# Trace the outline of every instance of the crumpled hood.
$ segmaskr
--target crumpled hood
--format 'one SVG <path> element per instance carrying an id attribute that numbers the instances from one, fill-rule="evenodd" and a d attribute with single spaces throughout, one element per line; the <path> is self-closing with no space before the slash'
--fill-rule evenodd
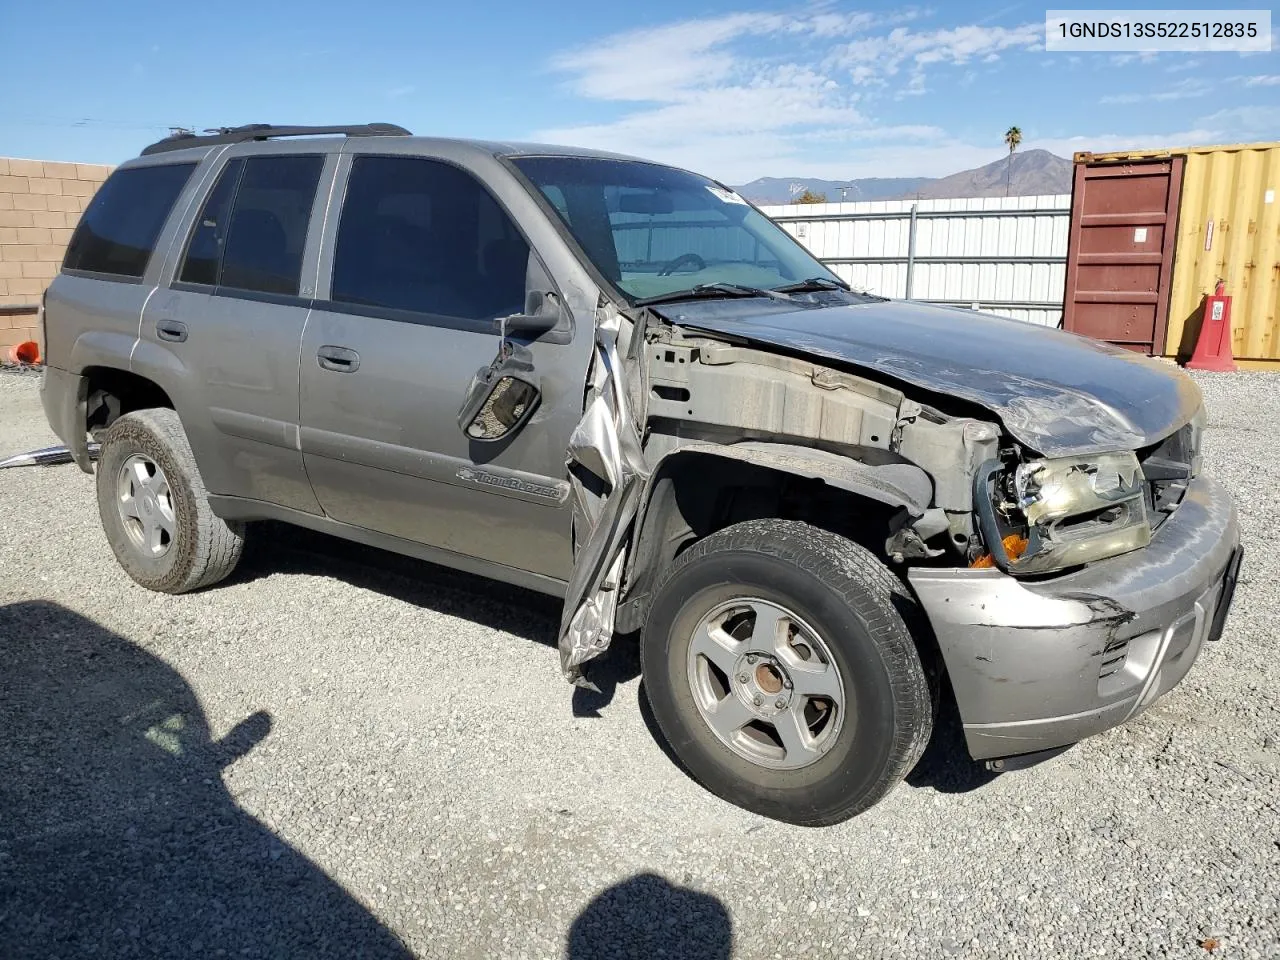
<path id="1" fill-rule="evenodd" d="M 683 326 L 718 332 L 867 369 L 915 386 L 975 403 L 993 412 L 1016 439 L 1044 456 L 1067 456 L 1104 450 L 1134 449 L 1158 442 L 1188 421 L 1202 402 L 1200 391 L 1192 379 L 1174 366 L 1104 343 L 1054 329 L 967 310 L 895 300 L 797 309 L 772 301 L 708 300 L 683 302 L 658 308 L 664 316 Z"/>

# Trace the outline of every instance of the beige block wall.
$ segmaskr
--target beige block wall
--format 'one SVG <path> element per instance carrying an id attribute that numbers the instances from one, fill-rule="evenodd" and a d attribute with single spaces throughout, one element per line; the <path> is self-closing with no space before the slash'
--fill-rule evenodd
<path id="1" fill-rule="evenodd" d="M 58 272 L 68 242 L 84 208 L 111 171 L 111 166 L 0 157 L 0 359 L 10 345 L 28 340 L 39 340 L 36 313 L 10 313 L 12 307 L 38 304 L 45 288 Z"/>

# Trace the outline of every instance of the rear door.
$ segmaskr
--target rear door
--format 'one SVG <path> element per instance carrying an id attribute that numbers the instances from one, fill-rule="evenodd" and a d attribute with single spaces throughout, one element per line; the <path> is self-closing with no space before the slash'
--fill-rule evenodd
<path id="1" fill-rule="evenodd" d="M 410 155 L 356 155 L 350 163 L 340 210 L 331 212 L 333 239 L 321 256 L 321 296 L 309 321 L 301 349 L 301 441 L 307 471 L 324 512 L 336 520 L 557 580 L 567 579 L 572 563 L 566 458 L 569 435 L 581 417 L 590 330 L 572 336 L 569 322 L 529 345 L 542 383 L 542 401 L 531 420 L 507 442 L 489 445 L 468 441 L 457 425 L 458 412 L 473 373 L 492 362 L 500 343 L 496 318 L 522 312 L 526 289 L 552 287 L 549 275 L 515 219 L 486 183 L 453 162 Z"/>
<path id="2" fill-rule="evenodd" d="M 151 299 L 144 314 L 140 337 L 154 348 L 144 354 L 154 362 L 180 363 L 191 394 L 179 409 L 211 494 L 276 504 L 309 513 L 321 512 L 304 471 L 298 440 L 298 351 L 314 286 L 314 260 L 327 192 L 319 187 L 336 165 L 336 146 L 302 153 L 269 143 L 247 155 L 231 151 L 214 184 L 193 219 L 170 272 L 171 281 Z"/>

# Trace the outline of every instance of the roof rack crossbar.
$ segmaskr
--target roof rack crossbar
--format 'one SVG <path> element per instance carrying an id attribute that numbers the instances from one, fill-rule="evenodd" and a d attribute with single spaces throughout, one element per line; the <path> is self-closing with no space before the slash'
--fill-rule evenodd
<path id="1" fill-rule="evenodd" d="M 184 131 L 177 132 L 144 148 L 141 152 L 143 156 L 170 151 L 198 147 L 286 137 L 338 134 L 350 137 L 369 136 L 412 136 L 411 132 L 403 127 L 388 123 L 370 123 L 357 125 L 315 126 L 280 126 L 269 124 L 252 124 L 236 127 L 217 128 L 200 135 Z"/>

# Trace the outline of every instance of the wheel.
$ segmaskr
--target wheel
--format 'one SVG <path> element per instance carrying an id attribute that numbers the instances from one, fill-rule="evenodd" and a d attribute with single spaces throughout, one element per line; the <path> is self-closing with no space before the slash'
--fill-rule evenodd
<path id="1" fill-rule="evenodd" d="M 654 717 L 673 750 L 695 779 L 720 797 L 759 814 L 798 825 L 817 826 L 840 822 L 868 809 L 889 793 L 915 764 L 932 734 L 933 706 L 929 684 L 904 617 L 914 605 L 903 584 L 866 549 L 842 537 L 802 523 L 762 519 L 735 525 L 701 540 L 679 556 L 656 587 L 641 640 L 642 677 Z"/>
<path id="2" fill-rule="evenodd" d="M 120 417 L 105 431 L 95 476 L 100 519 L 110 545 L 121 567 L 139 584 L 155 591 L 177 594 L 208 586 L 225 578 L 235 568 L 243 549 L 243 524 L 228 523 L 214 515 L 183 428 L 175 410 L 149 408 Z"/>

